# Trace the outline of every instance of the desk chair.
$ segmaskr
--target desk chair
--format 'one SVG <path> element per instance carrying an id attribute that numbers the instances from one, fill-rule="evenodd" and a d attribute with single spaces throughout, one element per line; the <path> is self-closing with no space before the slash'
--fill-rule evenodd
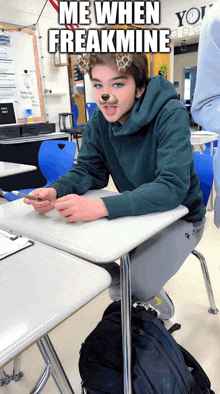
<path id="1" fill-rule="evenodd" d="M 97 106 L 98 105 L 94 102 L 90 102 L 92 103 L 85 103 L 86 108 L 88 113 L 88 117 L 89 119 L 91 118 L 93 113 Z"/>
<path id="2" fill-rule="evenodd" d="M 209 155 L 203 155 L 198 152 L 194 152 L 194 161 L 195 165 L 194 166 L 199 178 L 200 182 L 200 187 L 203 193 L 203 201 L 204 205 L 207 205 L 210 194 L 212 188 L 214 175 L 213 170 L 213 157 Z M 193 255 L 199 259 L 201 266 L 203 274 L 210 306 L 208 311 L 213 314 L 217 314 L 219 311 L 216 306 L 215 302 L 212 288 L 210 278 L 206 261 L 204 256 L 198 251 L 194 249 L 192 252 Z"/>
<path id="3" fill-rule="evenodd" d="M 57 180 L 60 175 L 65 175 L 69 170 L 73 168 L 76 149 L 76 143 L 74 142 L 58 140 L 53 140 L 51 141 L 43 141 L 40 147 L 38 155 L 38 159 L 39 167 L 42 173 L 46 179 L 46 184 L 42 187 L 47 187 L 52 181 Z M 5 196 L 6 200 L 10 202 L 22 197 L 9 193 Z M 18 190 L 22 193 L 28 194 L 35 189 L 24 189 L 22 190 Z"/>
<path id="4" fill-rule="evenodd" d="M 78 139 L 82 137 L 85 125 L 86 124 L 77 124 L 78 116 L 78 107 L 73 102 L 72 107 L 72 111 L 74 112 L 66 113 L 59 113 L 59 127 L 61 132 L 69 133 L 70 135 L 70 140 L 76 139 L 77 147 L 79 152 L 79 143 Z"/>

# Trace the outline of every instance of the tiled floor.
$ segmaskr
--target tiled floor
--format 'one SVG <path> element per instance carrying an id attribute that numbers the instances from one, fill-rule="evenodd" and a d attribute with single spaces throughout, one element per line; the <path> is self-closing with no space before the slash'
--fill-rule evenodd
<path id="1" fill-rule="evenodd" d="M 216 394 L 220 394 L 220 380 L 219 376 L 220 366 L 220 314 L 214 315 L 207 312 L 209 306 L 199 261 L 191 254 L 179 271 L 169 282 L 166 286 L 166 290 L 172 298 L 176 308 L 176 312 L 172 320 L 166 323 L 167 327 L 176 322 L 182 325 L 182 329 L 174 333 L 175 339 L 182 345 L 187 348 L 202 365 L 211 380 L 212 388 Z M 106 290 L 62 324 L 50 333 L 50 337 L 76 394 L 80 394 L 80 380 L 77 367 L 81 343 L 97 324 L 110 301 L 107 290 Z M 207 212 L 207 221 L 204 235 L 198 246 L 198 250 L 203 253 L 207 260 L 217 306 L 220 310 L 220 293 L 219 289 L 220 281 L 220 231 L 213 225 L 213 212 Z M 36 382 L 45 365 L 37 345 L 33 345 L 22 354 L 22 363 L 21 368 L 25 375 L 19 383 L 11 382 L 8 386 L 0 387 L 0 394 L 24 394 L 29 393 Z M 51 377 L 42 393 L 54 394 L 58 393 L 57 389 Z M 5 367 L 5 371 L 11 374 L 12 363 Z M 111 183 L 108 189 L 115 190 Z M 4 201 L 0 197 L 0 205 Z"/>

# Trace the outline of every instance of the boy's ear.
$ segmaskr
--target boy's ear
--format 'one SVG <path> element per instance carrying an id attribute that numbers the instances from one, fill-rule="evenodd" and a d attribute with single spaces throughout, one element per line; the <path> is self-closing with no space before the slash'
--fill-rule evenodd
<path id="1" fill-rule="evenodd" d="M 136 91 L 136 95 L 135 96 L 137 99 L 141 97 L 141 96 L 145 90 L 145 86 L 144 86 L 140 88 L 137 88 Z"/>

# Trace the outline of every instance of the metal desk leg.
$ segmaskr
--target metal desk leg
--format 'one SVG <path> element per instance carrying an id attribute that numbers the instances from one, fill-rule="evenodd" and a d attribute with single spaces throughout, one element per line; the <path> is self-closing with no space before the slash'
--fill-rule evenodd
<path id="1" fill-rule="evenodd" d="M 123 355 L 123 359 L 124 381 L 124 394 L 132 394 L 131 373 L 131 293 L 130 270 L 130 261 L 129 254 L 125 254 L 121 259 L 120 270 L 121 281 L 120 279 L 121 287 L 121 305 L 122 327 L 122 333 Z"/>
<path id="2" fill-rule="evenodd" d="M 11 380 L 14 380 L 16 382 L 20 380 L 24 375 L 23 372 L 20 371 L 21 357 L 21 355 L 17 356 L 14 360 L 13 372 L 11 376 Z"/>
<path id="3" fill-rule="evenodd" d="M 11 377 L 7 374 L 5 372 L 3 368 L 1 369 L 0 370 L 0 387 L 4 385 L 6 385 L 10 383 Z"/>
<path id="4" fill-rule="evenodd" d="M 193 255 L 197 257 L 200 262 L 204 279 L 208 297 L 210 305 L 210 307 L 208 311 L 213 314 L 217 314 L 219 311 L 216 306 L 210 278 L 208 269 L 206 261 L 203 255 L 198 251 L 194 249 L 192 252 Z"/>
<path id="5" fill-rule="evenodd" d="M 51 364 L 48 364 L 40 377 L 34 387 L 31 391 L 30 394 L 40 394 L 44 388 L 50 376 L 51 370 Z"/>
<path id="6" fill-rule="evenodd" d="M 213 184 L 211 189 L 210 198 L 210 209 L 209 207 L 208 211 L 212 211 L 214 208 L 214 184 Z M 210 155 L 213 156 L 214 152 L 214 143 L 215 142 L 211 141 L 210 146 Z"/>
<path id="7" fill-rule="evenodd" d="M 214 183 L 213 183 L 210 194 L 209 208 L 206 209 L 210 212 L 213 211 L 214 207 Z"/>
<path id="8" fill-rule="evenodd" d="M 76 139 L 77 147 L 79 153 L 79 148 L 80 150 L 79 145 L 78 137 L 77 134 L 75 138 Z"/>
<path id="9" fill-rule="evenodd" d="M 45 370 L 35 386 L 32 390 L 30 394 L 37 394 L 41 392 L 47 381 L 50 375 L 52 376 L 61 394 L 74 394 L 74 392 L 67 377 L 58 357 L 48 335 L 43 338 L 37 343 L 39 349 L 47 365 Z"/>
<path id="10" fill-rule="evenodd" d="M 210 143 L 210 155 L 213 156 L 214 152 L 214 143 L 212 140 Z"/>

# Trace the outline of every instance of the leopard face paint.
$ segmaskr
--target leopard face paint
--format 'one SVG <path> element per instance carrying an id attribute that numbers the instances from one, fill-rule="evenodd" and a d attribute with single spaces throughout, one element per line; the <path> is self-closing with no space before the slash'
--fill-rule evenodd
<path id="1" fill-rule="evenodd" d="M 128 66 L 129 68 L 132 62 L 132 55 L 128 53 L 120 53 L 115 55 L 116 59 L 116 67 L 119 72 L 125 72 L 127 68 Z M 93 55 L 87 54 L 86 54 L 78 60 L 77 64 L 79 69 L 82 74 L 85 74 L 89 72 L 90 67 L 94 66 L 93 65 L 91 61 L 91 56 Z"/>

